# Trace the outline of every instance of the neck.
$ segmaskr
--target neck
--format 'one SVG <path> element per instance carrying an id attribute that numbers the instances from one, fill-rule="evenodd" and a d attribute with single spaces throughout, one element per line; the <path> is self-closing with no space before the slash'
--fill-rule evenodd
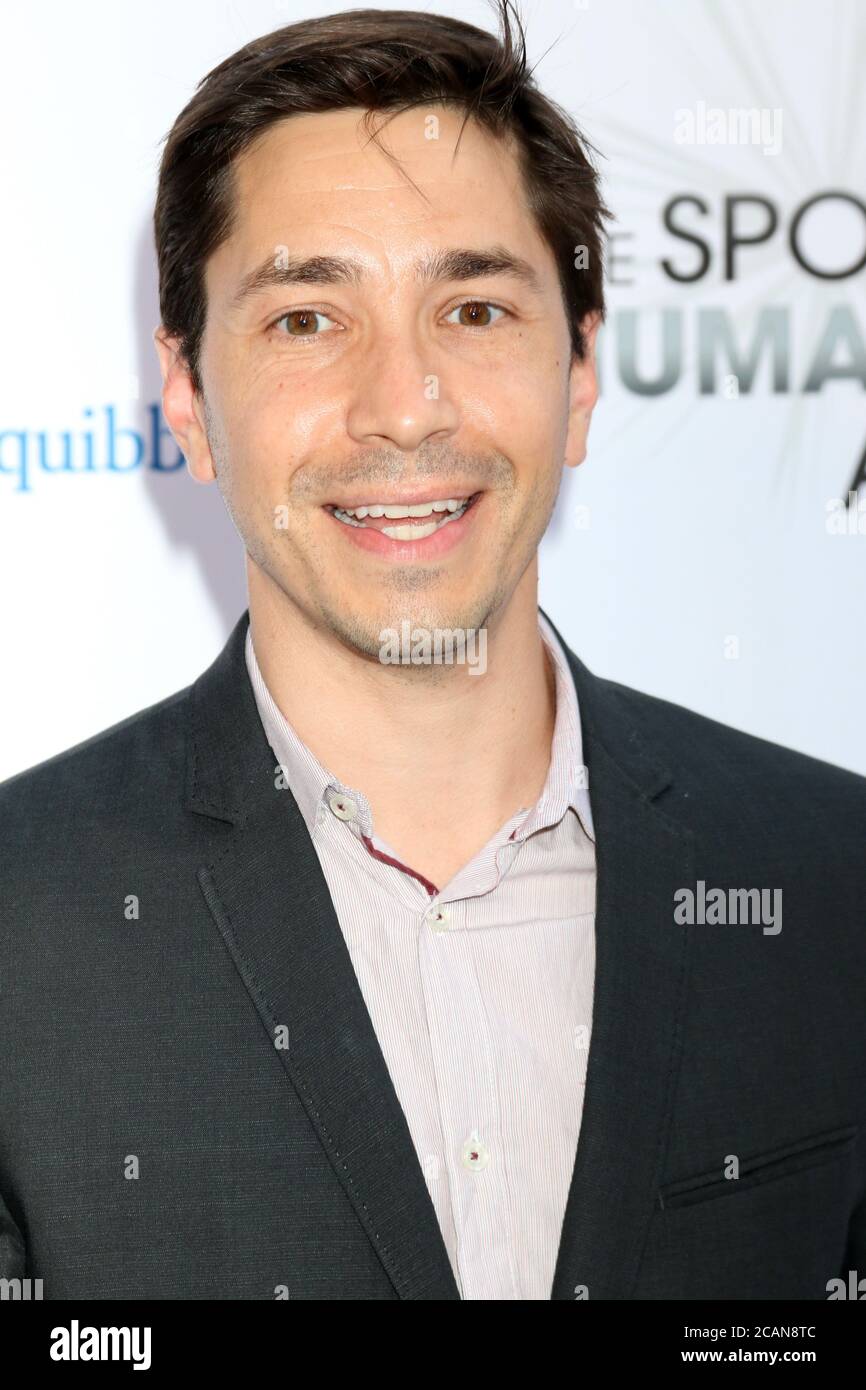
<path id="1" fill-rule="evenodd" d="M 372 662 L 352 650 L 327 629 L 314 626 L 259 567 L 248 560 L 251 634 L 257 661 L 268 689 L 281 712 L 323 766 L 346 785 L 363 792 L 371 804 L 376 833 L 396 848 L 410 836 L 407 825 L 426 835 L 450 824 L 456 807 L 461 813 L 461 845 L 476 840 L 479 846 L 521 807 L 532 807 L 542 791 L 549 766 L 556 708 L 555 675 L 538 628 L 537 561 L 531 562 L 505 608 L 491 618 L 487 630 L 486 670 L 475 676 L 467 664 L 408 669 Z"/>

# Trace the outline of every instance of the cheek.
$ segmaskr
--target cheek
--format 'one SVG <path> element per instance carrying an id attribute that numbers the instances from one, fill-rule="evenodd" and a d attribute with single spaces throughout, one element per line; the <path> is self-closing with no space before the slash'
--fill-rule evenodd
<path id="1" fill-rule="evenodd" d="M 463 418 L 471 429 L 476 428 L 488 444 L 502 452 L 511 462 L 521 482 L 547 468 L 561 456 L 568 426 L 566 394 L 560 391 L 558 383 L 550 377 L 543 379 L 532 374 L 524 374 L 512 381 L 496 383 L 496 388 L 464 402 Z"/>
<path id="2" fill-rule="evenodd" d="M 238 407 L 248 437 L 258 439 L 260 447 L 267 449 L 269 458 L 275 452 L 282 460 L 304 458 L 324 447 L 330 448 L 339 436 L 341 424 L 345 419 L 348 387 L 337 370 L 301 371 L 295 363 L 288 369 L 275 362 L 246 380 Z"/>
<path id="3" fill-rule="evenodd" d="M 508 408 L 526 422 L 523 429 L 535 437 L 555 438 L 568 412 L 568 370 L 551 350 L 547 342 L 540 344 L 536 341 L 533 350 L 515 354 L 512 367 L 504 371 L 498 389 L 508 403 Z"/>

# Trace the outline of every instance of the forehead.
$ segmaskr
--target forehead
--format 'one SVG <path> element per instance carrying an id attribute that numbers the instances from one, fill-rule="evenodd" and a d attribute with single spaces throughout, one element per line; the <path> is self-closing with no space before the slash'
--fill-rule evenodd
<path id="1" fill-rule="evenodd" d="M 422 246 L 505 244 L 514 252 L 533 259 L 541 272 L 555 273 L 550 253 L 538 232 L 527 203 L 513 141 L 499 139 L 454 108 L 422 106 L 386 119 L 377 113 L 365 127 L 362 108 L 287 117 L 267 129 L 235 162 L 233 173 L 234 222 L 231 235 L 211 257 L 206 272 L 210 290 L 228 289 L 275 247 L 287 245 L 293 254 L 314 254 L 345 249 L 369 263 L 369 273 L 398 272 L 415 261 Z"/>

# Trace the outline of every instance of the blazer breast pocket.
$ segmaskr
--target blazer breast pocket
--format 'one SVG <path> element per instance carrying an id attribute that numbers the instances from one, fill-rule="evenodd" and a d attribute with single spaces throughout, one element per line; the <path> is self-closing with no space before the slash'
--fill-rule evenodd
<path id="1" fill-rule="evenodd" d="M 645 1299 L 827 1299 L 827 1281 L 839 1276 L 854 1193 L 853 1162 L 857 1125 L 826 1130 L 740 1160 L 738 1178 L 724 1177 L 724 1159 L 714 1168 L 659 1188 L 633 1296 Z"/>
<path id="2" fill-rule="evenodd" d="M 658 1205 L 662 1210 L 687 1206 L 744 1191 L 762 1184 L 775 1181 L 800 1171 L 838 1160 L 851 1151 L 858 1132 L 858 1126 L 850 1126 L 807 1137 L 760 1155 L 740 1160 L 738 1177 L 726 1177 L 722 1165 L 699 1175 L 659 1188 Z"/>

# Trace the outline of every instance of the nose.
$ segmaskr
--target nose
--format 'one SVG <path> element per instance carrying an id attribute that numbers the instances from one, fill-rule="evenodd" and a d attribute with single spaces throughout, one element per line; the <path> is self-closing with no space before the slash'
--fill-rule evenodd
<path id="1" fill-rule="evenodd" d="M 445 375 L 436 369 L 440 364 L 408 328 L 404 331 L 392 330 L 378 336 L 364 356 L 363 368 L 357 372 L 351 385 L 346 422 L 348 434 L 359 444 L 380 444 L 384 441 L 405 451 L 417 450 L 426 440 L 447 438 L 458 429 L 459 413 Z"/>

